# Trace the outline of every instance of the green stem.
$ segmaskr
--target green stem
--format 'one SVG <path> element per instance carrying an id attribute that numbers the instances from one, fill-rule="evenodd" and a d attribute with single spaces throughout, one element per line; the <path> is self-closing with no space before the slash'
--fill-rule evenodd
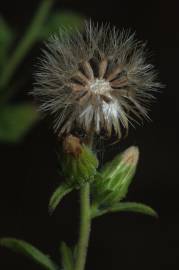
<path id="1" fill-rule="evenodd" d="M 91 184 L 87 183 L 85 185 L 81 187 L 80 194 L 81 220 L 79 236 L 79 239 L 77 251 L 77 256 L 76 261 L 75 270 L 84 270 L 86 260 L 88 245 L 90 233 L 91 218 L 90 217 L 90 185 Z"/>
<path id="2" fill-rule="evenodd" d="M 4 91 L 6 87 L 11 79 L 14 73 L 17 69 L 20 63 L 29 50 L 37 39 L 40 31 L 41 31 L 43 24 L 48 14 L 50 8 L 53 2 L 53 0 L 43 0 L 34 17 L 25 35 L 21 41 L 19 43 L 16 48 L 11 57 L 9 57 L 9 61 L 4 68 L 3 72 L 1 75 L 0 85 L 1 91 Z"/>

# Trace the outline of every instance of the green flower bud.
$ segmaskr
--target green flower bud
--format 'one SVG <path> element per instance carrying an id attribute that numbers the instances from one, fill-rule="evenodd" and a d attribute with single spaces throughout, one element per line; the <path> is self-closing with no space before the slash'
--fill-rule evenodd
<path id="1" fill-rule="evenodd" d="M 139 151 L 137 147 L 133 146 L 130 147 L 121 154 L 116 157 L 112 162 L 107 163 L 100 173 L 96 175 L 95 180 L 92 186 L 93 203 L 98 205 L 102 207 L 108 205 L 108 206 L 123 199 L 126 195 L 128 191 L 129 186 L 135 173 L 138 161 L 139 155 Z"/>
<path id="2" fill-rule="evenodd" d="M 78 188 L 80 186 L 86 182 L 92 181 L 94 178 L 95 173 L 96 175 L 96 170 L 98 166 L 98 161 L 95 155 L 89 147 L 83 144 L 81 144 L 80 139 L 72 135 L 68 135 L 65 139 L 63 143 L 63 150 L 62 168 L 63 174 L 68 182 L 68 183 L 73 185 Z"/>

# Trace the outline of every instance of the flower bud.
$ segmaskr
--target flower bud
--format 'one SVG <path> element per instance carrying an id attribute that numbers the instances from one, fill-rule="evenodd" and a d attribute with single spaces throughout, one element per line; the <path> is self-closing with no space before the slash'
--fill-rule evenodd
<path id="1" fill-rule="evenodd" d="M 96 174 L 96 169 L 98 166 L 98 161 L 95 155 L 90 148 L 83 144 L 81 144 L 80 139 L 72 135 L 69 135 L 64 139 L 63 144 L 63 152 L 62 169 L 63 173 L 67 180 L 70 184 L 74 184 L 75 187 L 78 187 L 86 182 L 91 181 L 94 179 L 94 175 Z"/>
<path id="2" fill-rule="evenodd" d="M 93 184 L 93 201 L 101 206 L 110 205 L 114 203 L 123 199 L 126 195 L 128 191 L 129 186 L 135 173 L 138 161 L 139 155 L 139 151 L 137 147 L 134 146 L 130 147 L 121 154 L 116 157 L 112 162 L 106 164 L 101 173 L 97 175 L 95 180 Z"/>

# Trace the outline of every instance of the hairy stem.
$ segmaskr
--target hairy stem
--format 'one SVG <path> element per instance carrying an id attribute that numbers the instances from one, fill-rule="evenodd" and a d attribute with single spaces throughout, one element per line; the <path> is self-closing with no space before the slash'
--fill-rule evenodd
<path id="1" fill-rule="evenodd" d="M 77 251 L 77 256 L 76 261 L 75 270 L 84 270 L 86 260 L 88 244 L 89 240 L 90 232 L 91 219 L 90 214 L 90 185 L 89 183 L 85 183 L 84 186 L 81 187 L 80 194 L 80 205 L 81 211 L 80 215 L 81 221 L 80 226 L 79 239 Z"/>
<path id="2" fill-rule="evenodd" d="M 32 46 L 34 44 L 33 43 L 37 40 L 40 30 L 41 32 L 42 26 L 48 14 L 50 8 L 53 2 L 53 0 L 43 0 L 34 17 L 25 35 L 21 41 L 20 41 L 12 55 L 4 68 L 2 75 L 1 73 L 0 85 L 1 91 L 5 91 L 5 89 L 12 77 L 14 73 L 17 69 L 22 60 Z"/>

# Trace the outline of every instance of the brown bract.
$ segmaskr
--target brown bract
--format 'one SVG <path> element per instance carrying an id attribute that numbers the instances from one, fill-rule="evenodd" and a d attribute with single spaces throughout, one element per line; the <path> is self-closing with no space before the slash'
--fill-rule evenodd
<path id="1" fill-rule="evenodd" d="M 64 153 L 74 156 L 76 158 L 78 158 L 82 151 L 82 146 L 80 142 L 80 139 L 79 138 L 72 135 L 68 135 L 63 141 L 63 147 Z"/>

